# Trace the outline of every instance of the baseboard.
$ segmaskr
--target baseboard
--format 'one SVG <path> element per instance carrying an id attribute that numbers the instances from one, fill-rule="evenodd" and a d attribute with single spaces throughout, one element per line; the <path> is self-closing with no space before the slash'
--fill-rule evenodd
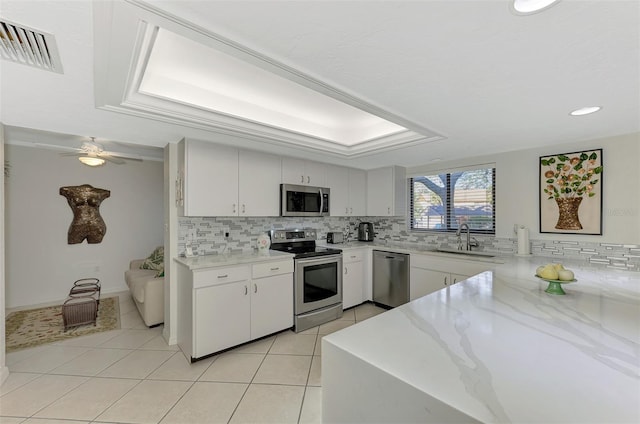
<path id="1" fill-rule="evenodd" d="M 0 387 L 10 375 L 8 367 L 5 366 L 4 365 L 0 371 Z"/>
<path id="2" fill-rule="evenodd" d="M 163 337 L 169 346 L 170 345 L 176 345 L 177 343 L 177 339 L 174 335 L 174 337 L 169 337 L 171 336 L 169 333 L 169 329 L 165 326 L 162 333 Z"/>

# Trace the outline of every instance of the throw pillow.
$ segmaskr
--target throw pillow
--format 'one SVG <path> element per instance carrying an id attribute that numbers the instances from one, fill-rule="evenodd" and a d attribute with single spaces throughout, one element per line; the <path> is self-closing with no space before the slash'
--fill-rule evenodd
<path id="1" fill-rule="evenodd" d="M 163 245 L 155 249 L 149 257 L 145 259 L 140 267 L 142 269 L 147 269 L 159 271 L 164 271 L 164 250 Z"/>

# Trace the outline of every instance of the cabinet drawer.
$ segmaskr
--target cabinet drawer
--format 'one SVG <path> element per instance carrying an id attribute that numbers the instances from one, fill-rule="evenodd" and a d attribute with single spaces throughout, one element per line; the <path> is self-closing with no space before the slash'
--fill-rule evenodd
<path id="1" fill-rule="evenodd" d="M 250 278 L 249 266 L 237 266 L 235 267 L 226 267 L 209 269 L 197 270 L 193 270 L 193 288 L 197 288 L 233 282 L 247 280 Z"/>
<path id="2" fill-rule="evenodd" d="M 268 262 L 256 264 L 252 265 L 252 278 L 260 278 L 289 273 L 293 273 L 293 259 L 274 262 Z"/>
<path id="3" fill-rule="evenodd" d="M 364 251 L 362 250 L 343 250 L 343 262 L 346 263 L 362 261 L 364 258 Z"/>

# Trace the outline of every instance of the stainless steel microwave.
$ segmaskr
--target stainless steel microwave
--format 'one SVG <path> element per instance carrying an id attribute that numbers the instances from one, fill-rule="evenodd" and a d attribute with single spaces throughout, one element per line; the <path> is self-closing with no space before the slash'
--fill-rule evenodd
<path id="1" fill-rule="evenodd" d="M 280 184 L 280 216 L 329 216 L 330 189 L 328 188 L 287 184 Z"/>

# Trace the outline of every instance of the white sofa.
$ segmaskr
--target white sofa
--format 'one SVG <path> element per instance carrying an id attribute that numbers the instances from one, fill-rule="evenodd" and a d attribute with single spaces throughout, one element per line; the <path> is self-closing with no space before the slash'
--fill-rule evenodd
<path id="1" fill-rule="evenodd" d="M 138 259 L 130 262 L 129 270 L 125 271 L 125 279 L 135 303 L 144 322 L 148 327 L 158 325 L 164 322 L 164 277 L 156 277 L 158 271 L 146 269 L 139 269 L 145 259 Z"/>

